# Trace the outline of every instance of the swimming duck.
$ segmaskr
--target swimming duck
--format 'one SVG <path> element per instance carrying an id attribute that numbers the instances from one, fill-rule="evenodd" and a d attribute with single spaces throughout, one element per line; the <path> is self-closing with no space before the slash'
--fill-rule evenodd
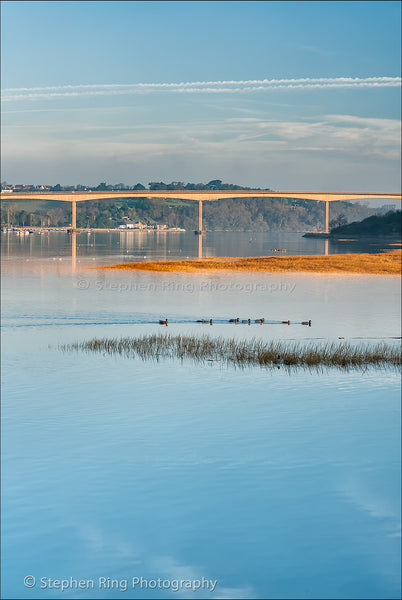
<path id="1" fill-rule="evenodd" d="M 255 323 L 262 323 L 260 324 L 264 323 L 265 319 L 263 318 L 259 318 L 261 319 L 257 319 L 256 318 Z"/>
<path id="2" fill-rule="evenodd" d="M 229 323 L 237 323 L 239 322 L 239 318 L 231 318 L 233 319 L 229 319 Z"/>
<path id="3" fill-rule="evenodd" d="M 164 320 L 159 320 L 159 324 L 162 325 L 166 325 L 167 327 L 168 323 L 168 319 L 167 318 Z"/>
<path id="4" fill-rule="evenodd" d="M 302 325 L 311 326 L 311 320 L 307 321 L 305 321 L 301 323 Z"/>
<path id="5" fill-rule="evenodd" d="M 249 318 L 250 319 L 245 319 L 241 321 L 242 323 L 249 324 L 251 323 L 251 319 Z"/>
<path id="6" fill-rule="evenodd" d="M 282 321 L 283 324 L 286 324 L 290 325 L 290 320 L 286 320 L 288 321 Z"/>

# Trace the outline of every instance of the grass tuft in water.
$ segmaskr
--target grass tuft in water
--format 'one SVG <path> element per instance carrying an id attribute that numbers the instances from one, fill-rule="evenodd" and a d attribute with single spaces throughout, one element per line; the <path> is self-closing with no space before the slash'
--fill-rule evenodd
<path id="1" fill-rule="evenodd" d="M 377 367 L 386 368 L 400 368 L 402 364 L 401 351 L 399 347 L 383 343 L 352 345 L 346 342 L 336 343 L 305 344 L 279 340 L 266 342 L 254 338 L 250 340 L 239 340 L 235 338 L 211 337 L 207 335 L 197 336 L 162 334 L 154 334 L 140 337 L 112 338 L 97 338 L 87 341 L 60 346 L 62 351 L 77 351 L 92 352 L 129 357 L 139 357 L 144 360 L 157 360 L 167 358 L 191 359 L 196 362 L 215 361 L 229 365 L 241 367 L 258 365 L 262 367 L 294 367 L 311 368 L 334 367 L 343 369 Z"/>

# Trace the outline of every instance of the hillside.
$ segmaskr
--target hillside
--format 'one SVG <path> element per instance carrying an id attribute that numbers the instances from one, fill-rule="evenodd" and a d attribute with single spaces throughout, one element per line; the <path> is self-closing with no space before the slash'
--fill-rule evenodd
<path id="1" fill-rule="evenodd" d="M 205 202 L 203 206 L 203 224 L 205 231 L 321 231 L 324 225 L 324 208 L 321 202 L 275 198 L 245 198 L 243 199 L 227 199 L 209 203 Z M 164 224 L 170 227 L 178 227 L 191 231 L 197 228 L 198 203 L 171 198 L 168 202 L 162 200 L 137 197 L 110 201 L 106 200 L 100 202 L 90 201 L 80 204 L 77 208 L 77 225 L 81 228 L 117 228 L 126 220 L 143 223 L 151 226 Z M 15 201 L 2 203 L 2 225 L 67 226 L 71 223 L 71 208 L 68 204 L 52 202 L 39 204 Z M 363 219 L 376 213 L 377 210 L 358 203 L 344 202 L 336 202 L 331 205 L 331 221 L 339 223 L 340 216 L 344 221 L 350 222 Z"/>
<path id="2" fill-rule="evenodd" d="M 401 236 L 401 210 L 396 211 L 391 211 L 384 215 L 373 215 L 361 221 L 357 221 L 338 227 L 331 229 L 331 236 L 353 236 L 357 235 L 362 236 L 376 237 L 383 236 L 391 236 L 396 237 Z"/>

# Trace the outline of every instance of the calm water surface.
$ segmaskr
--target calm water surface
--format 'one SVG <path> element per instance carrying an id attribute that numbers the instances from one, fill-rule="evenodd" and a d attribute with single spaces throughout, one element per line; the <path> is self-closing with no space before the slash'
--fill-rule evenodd
<path id="1" fill-rule="evenodd" d="M 207 232 L 206 236 L 202 236 L 202 256 L 265 256 L 278 255 L 273 249 L 286 249 L 285 255 L 330 254 L 365 252 L 377 252 L 396 245 L 380 244 L 372 241 L 354 240 L 327 240 L 303 237 L 303 233 L 271 232 Z M 108 262 L 108 258 L 131 261 L 175 259 L 198 257 L 198 238 L 191 232 L 113 231 L 84 233 L 76 234 L 76 250 L 78 259 L 92 258 Z M 14 233 L 2 234 L 2 247 L 3 255 L 17 257 L 21 259 L 64 257 L 71 256 L 72 237 L 63 231 L 21 236 Z"/>
<path id="2" fill-rule="evenodd" d="M 132 273 L 99 271 L 95 266 L 120 261 L 123 255 L 160 257 L 195 256 L 194 237 L 164 234 L 163 250 L 153 234 L 122 234 L 101 234 L 89 243 L 87 234 L 77 236 L 77 261 L 72 265 L 69 237 L 58 233 L 41 236 L 2 235 L 2 294 L 3 401 L 2 414 L 2 598 L 400 598 L 400 378 L 397 373 L 381 371 L 319 373 L 229 369 L 218 364 L 197 365 L 173 360 L 151 362 L 110 356 L 60 352 L 57 345 L 98 336 L 138 335 L 157 332 L 190 333 L 270 339 L 339 340 L 398 343 L 400 332 L 400 291 L 398 278 L 371 276 L 247 274 L 221 275 Z M 132 577 L 171 582 L 178 580 L 218 580 L 214 592 L 132 587 Z M 218 255 L 252 255 L 250 233 L 240 239 L 237 253 L 234 249 L 235 237 L 216 234 L 208 247 Z M 316 253 L 305 249 L 306 239 L 294 234 L 283 240 L 262 234 L 255 255 L 267 253 L 263 248 L 285 247 L 295 253 Z M 94 589 L 49 589 L 49 579 L 72 579 L 94 582 Z M 266 319 L 265 325 L 228 325 L 227 319 L 233 317 Z M 99 589 L 100 577 L 118 580 L 120 588 Z M 213 327 L 193 323 L 198 318 L 215 318 Z M 25 576 L 35 576 L 36 584 L 31 589 L 23 585 Z M 169 317 L 169 328 L 161 328 L 156 321 Z M 301 326 L 300 321 L 312 318 L 312 328 Z M 323 240 L 307 240 L 322 247 Z M 291 326 L 280 323 L 290 318 Z"/>

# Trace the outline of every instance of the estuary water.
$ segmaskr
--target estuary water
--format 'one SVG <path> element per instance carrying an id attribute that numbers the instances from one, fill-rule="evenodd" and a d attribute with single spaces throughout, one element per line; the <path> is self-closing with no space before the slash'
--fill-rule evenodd
<path id="1" fill-rule="evenodd" d="M 2 234 L 2 598 L 400 598 L 400 374 L 390 371 L 291 371 L 254 368 L 236 369 L 212 362 L 200 364 L 172 359 L 149 361 L 123 357 L 62 351 L 59 345 L 99 337 L 135 336 L 157 332 L 294 340 L 317 343 L 342 339 L 354 343 L 400 343 L 400 289 L 398 277 L 312 274 L 188 274 L 104 271 L 96 267 L 127 260 L 197 256 L 195 237 L 188 234 L 106 233 L 77 236 L 75 261 L 71 257 L 71 236 L 57 232 L 40 235 Z M 324 241 L 302 238 L 301 234 L 238 234 L 208 234 L 203 242 L 203 255 L 263 255 L 278 247 L 295 254 L 325 253 Z M 228 324 L 232 317 L 266 319 L 263 325 Z M 213 326 L 195 323 L 200 318 L 214 318 Z M 160 319 L 168 318 L 168 327 L 158 325 Z M 311 318 L 311 328 L 300 324 Z"/>
<path id="2" fill-rule="evenodd" d="M 83 232 L 74 236 L 77 255 L 79 259 L 94 258 L 98 261 L 117 258 L 122 261 L 163 260 L 202 257 L 225 256 L 278 256 L 277 249 L 282 250 L 284 255 L 339 254 L 339 253 L 378 252 L 386 248 L 394 248 L 397 244 L 362 240 L 327 240 L 315 238 L 304 238 L 302 233 L 276 232 L 207 232 L 206 236 L 197 237 L 191 232 L 136 231 L 123 230 Z M 41 235 L 35 234 L 26 236 L 10 233 L 3 235 L 2 242 L 3 254 L 11 256 L 25 258 L 50 258 L 71 256 L 72 246 L 72 239 L 66 232 L 57 231 Z"/>

